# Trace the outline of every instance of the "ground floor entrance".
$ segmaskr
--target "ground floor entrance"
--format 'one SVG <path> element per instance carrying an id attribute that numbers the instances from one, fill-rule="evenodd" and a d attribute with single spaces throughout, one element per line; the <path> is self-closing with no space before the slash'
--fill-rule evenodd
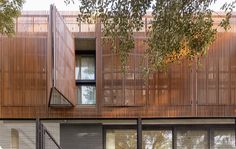
<path id="1" fill-rule="evenodd" d="M 55 120 L 49 119 L 25 120 L 7 120 L 5 119 L 0 121 L 0 149 L 236 149 L 235 134 L 236 127 L 234 118 L 216 118 L 212 119 L 206 118 L 199 118 L 195 119 L 191 118 L 177 119 L 178 118 L 170 119 L 137 119 L 59 119 Z"/>

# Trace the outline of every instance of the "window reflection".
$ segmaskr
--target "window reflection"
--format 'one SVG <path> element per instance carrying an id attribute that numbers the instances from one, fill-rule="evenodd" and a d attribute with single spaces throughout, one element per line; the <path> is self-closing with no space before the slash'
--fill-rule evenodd
<path id="1" fill-rule="evenodd" d="M 92 56 L 77 56 L 76 59 L 76 80 L 95 80 L 95 58 Z"/>
<path id="2" fill-rule="evenodd" d="M 177 149 L 207 149 L 208 147 L 208 135 L 207 131 L 201 130 L 178 130 L 177 133 Z"/>
<path id="3" fill-rule="evenodd" d="M 96 104 L 96 90 L 95 86 L 79 86 L 78 88 L 78 92 L 79 104 Z"/>
<path id="4" fill-rule="evenodd" d="M 137 138 L 136 131 L 134 130 L 107 130 L 106 133 L 106 149 L 136 149 L 137 147 Z"/>
<path id="5" fill-rule="evenodd" d="M 177 149 L 208 149 L 209 147 L 213 149 L 235 149 L 235 134 L 234 129 L 226 128 L 228 129 L 216 128 L 210 128 L 213 126 L 210 126 L 205 129 L 200 130 L 194 129 L 190 127 L 186 128 L 182 128 L 173 129 L 174 132 L 172 132 L 172 129 L 152 130 L 142 130 L 142 149 L 172 149 L 173 144 Z M 136 149 L 137 145 L 137 134 L 135 129 L 129 129 L 123 128 L 125 129 L 107 129 L 105 134 L 106 138 L 105 137 L 106 142 L 105 143 L 106 149 Z M 172 142 L 173 138 L 172 133 L 176 134 L 175 135 L 175 142 Z"/>
<path id="6" fill-rule="evenodd" d="M 157 131 L 151 130 L 153 131 L 143 131 L 142 136 L 143 134 L 143 147 L 141 148 L 146 149 L 171 149 L 172 147 L 172 131 L 168 130 Z"/>
<path id="7" fill-rule="evenodd" d="M 213 149 L 235 149 L 235 133 L 233 129 L 231 130 L 214 130 L 213 133 L 214 140 Z"/>

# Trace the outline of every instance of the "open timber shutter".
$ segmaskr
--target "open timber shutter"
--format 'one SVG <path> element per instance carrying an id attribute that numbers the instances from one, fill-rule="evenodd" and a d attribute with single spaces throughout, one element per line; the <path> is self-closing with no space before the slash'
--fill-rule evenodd
<path id="1" fill-rule="evenodd" d="M 70 107 L 74 105 L 75 103 L 76 96 L 74 95 L 76 94 L 75 87 L 75 80 L 74 71 L 75 65 L 74 60 L 75 62 L 74 45 L 74 41 L 73 37 L 71 33 L 64 22 L 62 17 L 60 15 L 55 6 L 51 5 L 50 10 L 49 33 L 48 60 L 49 58 L 48 65 L 51 71 L 49 71 L 49 79 L 48 77 L 50 89 L 49 102 L 49 106 L 54 107 Z"/>

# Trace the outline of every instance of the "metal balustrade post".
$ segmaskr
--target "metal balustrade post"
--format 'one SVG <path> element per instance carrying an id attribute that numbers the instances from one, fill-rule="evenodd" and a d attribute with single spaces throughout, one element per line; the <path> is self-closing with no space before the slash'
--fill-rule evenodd
<path id="1" fill-rule="evenodd" d="M 235 148 L 236 146 L 236 117 L 235 119 L 234 129 L 235 135 Z"/>
<path id="2" fill-rule="evenodd" d="M 45 148 L 44 141 L 44 132 L 43 125 L 42 125 L 40 120 L 38 117 L 36 120 L 36 149 L 44 149 Z"/>
<path id="3" fill-rule="evenodd" d="M 41 130 L 41 124 L 39 119 L 37 117 L 36 122 L 36 149 L 42 149 L 42 144 L 41 139 L 42 141 L 42 137 L 41 133 L 42 135 Z"/>
<path id="4" fill-rule="evenodd" d="M 143 119 L 139 118 L 137 120 L 137 149 L 142 149 L 142 120 Z"/>

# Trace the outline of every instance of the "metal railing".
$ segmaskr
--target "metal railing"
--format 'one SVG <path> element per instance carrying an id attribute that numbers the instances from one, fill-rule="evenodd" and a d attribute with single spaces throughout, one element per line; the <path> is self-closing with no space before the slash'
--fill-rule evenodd
<path id="1" fill-rule="evenodd" d="M 38 118 L 36 121 L 36 149 L 62 149 L 55 139 L 54 138 L 47 129 L 41 122 Z"/>

